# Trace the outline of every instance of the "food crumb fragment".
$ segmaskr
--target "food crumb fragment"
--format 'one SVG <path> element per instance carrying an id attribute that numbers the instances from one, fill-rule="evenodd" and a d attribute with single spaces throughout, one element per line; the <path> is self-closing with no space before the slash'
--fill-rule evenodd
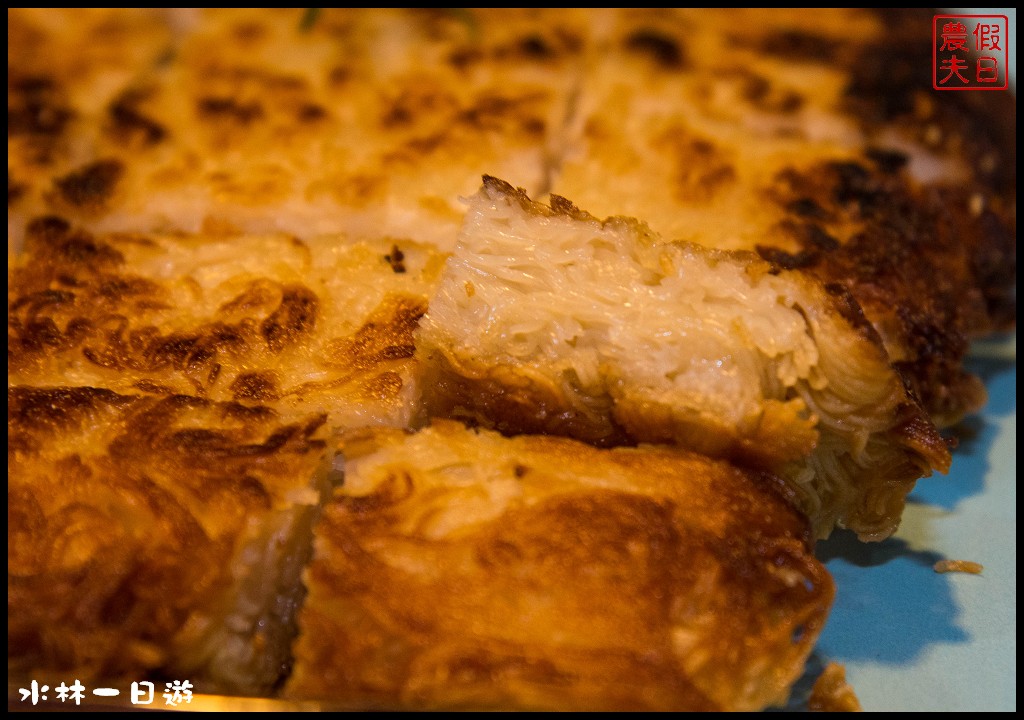
<path id="1" fill-rule="evenodd" d="M 835 662 L 830 662 L 815 682 L 809 698 L 809 710 L 815 712 L 858 712 L 863 710 L 853 689 L 846 681 L 845 666 Z"/>
<path id="2" fill-rule="evenodd" d="M 404 263 L 405 255 L 399 248 L 397 245 L 393 245 L 390 253 L 384 256 L 384 260 L 390 264 L 394 273 L 399 274 L 407 272 Z"/>
<path id="3" fill-rule="evenodd" d="M 964 560 L 940 560 L 934 564 L 933 568 L 936 573 L 959 572 L 974 574 L 980 574 L 984 569 L 982 564 L 976 562 Z"/>

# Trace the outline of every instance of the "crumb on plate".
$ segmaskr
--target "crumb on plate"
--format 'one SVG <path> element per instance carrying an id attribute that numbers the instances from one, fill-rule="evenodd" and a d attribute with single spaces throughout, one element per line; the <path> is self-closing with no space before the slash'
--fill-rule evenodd
<path id="1" fill-rule="evenodd" d="M 814 684 L 809 700 L 809 710 L 819 712 L 858 712 L 863 710 L 853 689 L 846 681 L 845 665 L 830 661 Z"/>
<path id="2" fill-rule="evenodd" d="M 960 572 L 974 574 L 981 574 L 984 568 L 982 564 L 976 562 L 964 560 L 940 560 L 934 564 L 933 568 L 937 573 Z"/>

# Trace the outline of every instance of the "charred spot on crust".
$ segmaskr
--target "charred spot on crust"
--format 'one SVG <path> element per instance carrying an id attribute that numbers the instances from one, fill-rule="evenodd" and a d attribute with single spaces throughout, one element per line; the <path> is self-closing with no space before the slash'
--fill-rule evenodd
<path id="1" fill-rule="evenodd" d="M 838 249 L 839 243 L 836 238 L 823 230 L 820 225 L 810 224 L 806 224 L 800 227 L 805 243 L 827 251 Z"/>
<path id="2" fill-rule="evenodd" d="M 865 152 L 866 156 L 875 163 L 880 170 L 886 173 L 896 173 L 905 167 L 910 159 L 906 154 L 896 150 L 877 148 L 868 148 Z"/>
<path id="3" fill-rule="evenodd" d="M 841 206 L 855 205 L 861 214 L 869 213 L 885 201 L 884 193 L 875 176 L 866 168 L 858 163 L 842 161 L 829 163 L 827 167 L 835 179 L 833 186 L 833 200 Z"/>
<path id="4" fill-rule="evenodd" d="M 982 398 L 978 383 L 962 367 L 970 337 L 1007 325 L 1015 315 L 1015 237 L 1009 220 L 995 212 L 971 213 L 963 189 L 918 188 L 903 173 L 890 171 L 903 160 L 885 153 L 868 154 L 874 167 L 854 162 L 828 162 L 804 171 L 783 171 L 778 179 L 782 189 L 776 199 L 786 210 L 814 210 L 814 221 L 790 219 L 779 225 L 801 246 L 797 253 L 761 246 L 758 254 L 782 268 L 806 268 L 825 283 L 846 287 L 885 342 L 909 389 L 941 426 L 957 420 L 960 415 L 977 407 Z"/>
<path id="5" fill-rule="evenodd" d="M 821 224 L 807 220 L 796 220 L 788 219 L 780 222 L 776 227 L 778 231 L 795 240 L 802 249 L 796 253 L 791 253 L 769 245 L 757 245 L 756 250 L 762 258 L 785 269 L 807 268 L 816 265 L 821 258 L 822 253 L 832 252 L 840 248 L 840 242 L 835 236 L 826 231 Z M 814 213 L 819 218 L 824 219 L 829 215 L 812 199 L 809 203 L 820 211 Z"/>
<path id="6" fill-rule="evenodd" d="M 405 257 L 403 252 L 399 249 L 397 245 L 393 245 L 390 253 L 384 256 L 384 260 L 389 263 L 394 273 L 401 274 L 406 272 L 406 268 L 404 264 Z"/>
<path id="7" fill-rule="evenodd" d="M 562 28 L 555 28 L 545 34 L 538 32 L 528 33 L 509 42 L 489 48 L 479 44 L 473 44 L 455 49 L 448 55 L 447 60 L 454 68 L 464 72 L 472 64 L 489 59 L 504 62 L 550 62 L 578 52 L 584 43 L 580 38 Z"/>
<path id="8" fill-rule="evenodd" d="M 564 215 L 571 218 L 578 219 L 586 218 L 587 214 L 583 211 L 571 201 L 564 197 L 559 195 L 552 195 L 549 201 L 551 209 L 555 214 Z"/>
<path id="9" fill-rule="evenodd" d="M 350 337 L 337 339 L 331 343 L 329 353 L 331 363 L 358 370 L 367 370 L 381 363 L 410 358 L 415 354 L 414 333 L 419 325 L 419 321 L 426 311 L 425 299 L 411 296 L 394 296 L 386 299 L 373 311 L 365 323 Z"/>
<path id="10" fill-rule="evenodd" d="M 756 104 L 768 95 L 771 88 L 771 84 L 768 79 L 753 72 L 743 71 L 741 77 L 740 91 L 744 98 Z"/>
<path id="11" fill-rule="evenodd" d="M 161 142 L 167 135 L 167 131 L 162 125 L 148 117 L 139 111 L 136 106 L 138 98 L 131 95 L 125 95 L 113 102 L 108 110 L 111 121 L 111 130 L 118 139 L 135 139 L 144 146 L 150 146 Z"/>
<path id="12" fill-rule="evenodd" d="M 221 305 L 218 309 L 218 314 L 225 316 L 240 314 L 250 314 L 256 312 L 262 308 L 268 308 L 279 299 L 274 284 L 267 281 L 258 280 L 253 282 L 237 296 Z"/>
<path id="13" fill-rule="evenodd" d="M 261 509 L 267 510 L 272 507 L 272 499 L 271 494 L 260 480 L 250 475 L 245 475 L 240 477 L 235 486 L 234 491 L 239 497 L 243 505 L 247 507 L 257 507 Z"/>
<path id="14" fill-rule="evenodd" d="M 991 210 L 984 210 L 975 222 L 985 242 L 975 244 L 970 255 L 971 268 L 981 288 L 987 308 L 997 329 L 1009 328 L 1016 322 L 1016 230 L 1010 227 L 1004 219 Z"/>
<path id="15" fill-rule="evenodd" d="M 455 50 L 450 53 L 447 59 L 449 64 L 460 71 L 466 70 L 469 65 L 480 60 L 484 57 L 483 53 L 476 47 L 467 47 Z"/>
<path id="16" fill-rule="evenodd" d="M 784 270 L 791 270 L 807 268 L 816 265 L 821 254 L 813 250 L 802 250 L 796 253 L 790 253 L 779 248 L 757 244 L 755 249 L 759 256 L 766 261 Z"/>
<path id="17" fill-rule="evenodd" d="M 887 28 L 887 38 L 860 47 L 849 67 L 852 78 L 846 90 L 846 96 L 856 107 L 858 114 L 870 124 L 890 120 L 913 111 L 915 97 L 919 89 L 931 88 L 933 80 L 930 76 L 932 66 L 930 45 L 910 38 L 917 35 L 922 23 L 926 28 L 931 21 L 931 13 L 926 10 L 887 10 L 882 16 Z"/>
<path id="18" fill-rule="evenodd" d="M 839 41 L 820 35 L 797 30 L 784 30 L 786 31 L 768 33 L 760 45 L 760 51 L 788 60 L 826 62 L 834 59 L 841 45 Z"/>
<path id="19" fill-rule="evenodd" d="M 671 189 L 674 195 L 685 202 L 696 200 L 706 201 L 712 198 L 721 190 L 734 182 L 737 176 L 730 156 L 712 141 L 697 135 L 684 125 L 676 124 L 668 128 L 655 139 L 653 147 L 670 159 L 673 165 Z"/>
<path id="20" fill-rule="evenodd" d="M 73 229 L 67 221 L 57 216 L 45 216 L 31 220 L 26 227 L 26 249 L 33 253 L 59 263 L 65 263 L 73 266 L 76 276 L 83 272 L 93 272 L 124 263 L 124 257 L 119 251 L 83 230 Z M 76 281 L 68 284 L 75 285 L 80 284 Z"/>
<path id="21" fill-rule="evenodd" d="M 121 264 L 125 261 L 122 254 L 107 244 L 97 241 L 88 234 L 83 232 L 70 235 L 60 247 L 59 252 L 63 260 L 73 263 L 80 263 L 91 268 L 107 265 Z"/>
<path id="22" fill-rule="evenodd" d="M 277 399 L 278 395 L 276 378 L 272 372 L 248 372 L 239 375 L 230 387 L 234 400 L 239 401 L 247 400 L 256 401 L 271 401 Z"/>
<path id="23" fill-rule="evenodd" d="M 539 33 L 531 33 L 518 39 L 508 46 L 500 47 L 494 53 L 495 58 L 501 60 L 509 60 L 518 59 L 533 62 L 548 62 L 578 52 L 582 44 L 579 37 L 555 27 L 555 31 L 546 36 Z"/>
<path id="24" fill-rule="evenodd" d="M 784 91 L 780 97 L 766 108 L 773 111 L 785 114 L 793 113 L 802 108 L 805 102 L 805 98 L 799 94 L 793 91 Z"/>
<path id="25" fill-rule="evenodd" d="M 58 87 L 52 78 L 43 76 L 32 76 L 14 77 L 9 74 L 8 135 L 34 135 L 55 138 L 61 135 L 70 120 L 74 118 L 74 113 L 64 102 Z"/>
<path id="26" fill-rule="evenodd" d="M 107 301 L 111 303 L 122 303 L 134 297 L 157 294 L 160 290 L 160 285 L 143 277 L 130 277 L 110 277 L 101 279 L 96 288 L 96 294 L 103 297 Z"/>
<path id="27" fill-rule="evenodd" d="M 18 386 L 8 389 L 8 415 L 9 427 L 19 429 L 46 429 L 52 432 L 88 421 L 95 413 L 108 406 L 120 408 L 131 404 L 135 399 L 105 389 L 85 386 L 61 388 L 41 388 Z"/>
<path id="28" fill-rule="evenodd" d="M 866 317 L 862 308 L 848 288 L 840 283 L 834 282 L 828 282 L 823 284 L 824 289 L 832 296 L 841 315 L 857 329 L 868 334 L 880 343 L 881 341 L 874 327 Z"/>
<path id="29" fill-rule="evenodd" d="M 221 371 L 220 354 L 236 355 L 244 352 L 256 341 L 252 320 L 246 320 L 237 326 L 217 322 L 205 324 L 189 332 L 162 333 L 159 328 L 149 325 L 132 326 L 125 316 L 111 314 L 104 306 L 116 308 L 137 302 L 133 299 L 141 292 L 142 302 L 148 302 L 151 287 L 130 284 L 116 289 L 116 295 L 99 304 L 91 299 L 103 297 L 93 284 L 89 289 L 92 294 L 82 305 L 93 308 L 93 312 L 83 317 L 73 316 L 62 335 L 54 340 L 63 348 L 82 345 L 81 355 L 95 366 L 116 370 L 128 369 L 137 372 L 150 372 L 168 369 L 182 373 L 195 387 L 197 392 L 204 393 L 204 387 L 215 383 Z M 25 321 L 18 326 L 9 338 L 19 360 L 29 359 L 41 332 L 32 321 Z M 172 390 L 165 388 L 158 392 L 165 395 Z M 76 312 L 76 308 L 70 306 L 67 312 Z M 14 327 L 9 320 L 9 329 Z"/>
<path id="30" fill-rule="evenodd" d="M 539 93 L 527 93 L 518 96 L 508 97 L 496 95 L 484 95 L 478 98 L 474 104 L 458 113 L 455 118 L 457 122 L 479 130 L 495 130 L 505 128 L 513 118 L 521 129 L 531 134 L 536 134 L 544 130 L 544 120 L 531 114 L 531 103 L 543 96 Z"/>
<path id="31" fill-rule="evenodd" d="M 124 167 L 120 161 L 111 159 L 93 162 L 55 181 L 55 185 L 62 199 L 71 205 L 83 209 L 99 209 L 111 199 L 117 184 L 123 175 Z"/>
<path id="32" fill-rule="evenodd" d="M 262 106 L 259 102 L 241 103 L 230 97 L 205 97 L 197 100 L 197 107 L 200 115 L 213 119 L 225 119 L 244 124 L 248 124 L 264 116 L 264 111 Z"/>
<path id="33" fill-rule="evenodd" d="M 828 214 L 822 206 L 812 198 L 806 197 L 800 197 L 785 203 L 786 210 L 803 218 L 815 220 L 822 220 L 827 218 Z"/>
<path id="34" fill-rule="evenodd" d="M 321 105 L 314 103 L 305 103 L 300 106 L 296 113 L 296 117 L 300 122 L 309 123 L 315 123 L 328 117 L 328 111 Z"/>
<path id="35" fill-rule="evenodd" d="M 71 229 L 70 223 L 61 217 L 51 215 L 33 219 L 27 224 L 26 233 L 28 238 L 37 242 L 44 246 L 53 246 L 66 237 Z"/>
<path id="36" fill-rule="evenodd" d="M 15 181 L 9 169 L 8 172 L 8 204 L 9 206 L 15 203 L 23 196 L 27 189 L 25 184 Z"/>
<path id="37" fill-rule="evenodd" d="M 549 57 L 553 54 L 553 50 L 543 37 L 537 34 L 532 34 L 520 40 L 519 47 L 523 55 L 536 59 L 544 59 Z"/>
<path id="38" fill-rule="evenodd" d="M 623 41 L 623 46 L 627 51 L 648 57 L 664 70 L 676 70 L 683 69 L 687 64 L 687 59 L 685 51 L 679 40 L 651 28 L 643 28 L 637 30 L 626 37 Z"/>
<path id="39" fill-rule="evenodd" d="M 328 81 L 331 86 L 340 86 L 346 84 L 352 77 L 351 69 L 340 65 L 332 68 L 328 74 Z"/>
<path id="40" fill-rule="evenodd" d="M 133 383 L 132 387 L 146 393 L 161 396 L 175 394 L 172 388 L 144 379 Z"/>
<path id="41" fill-rule="evenodd" d="M 52 319 L 48 318 L 30 319 L 22 323 L 13 323 L 9 321 L 9 336 L 8 340 L 9 354 L 9 366 L 13 364 L 12 360 L 17 361 L 16 356 L 39 353 L 48 350 L 56 350 L 63 349 L 68 343 L 68 339 Z"/>
<path id="42" fill-rule="evenodd" d="M 267 34 L 267 30 L 263 25 L 253 22 L 239 22 L 232 29 L 232 35 L 243 43 L 254 43 L 264 38 Z"/>
<path id="43" fill-rule="evenodd" d="M 47 306 L 60 305 L 72 302 L 76 296 L 71 292 L 48 288 L 37 292 L 31 292 L 25 295 L 9 300 L 9 313 L 19 311 L 23 308 L 28 308 L 30 313 L 35 314 Z"/>
<path id="44" fill-rule="evenodd" d="M 276 353 L 281 352 L 286 346 L 295 342 L 314 328 L 319 310 L 319 301 L 314 292 L 302 285 L 294 284 L 284 287 L 280 304 L 274 312 L 261 323 L 260 331 L 271 351 Z"/>
<path id="45" fill-rule="evenodd" d="M 729 74 L 739 76 L 739 91 L 743 97 L 756 107 L 767 112 L 790 114 L 800 109 L 805 104 L 805 98 L 793 90 L 777 88 L 765 77 L 745 68 L 730 69 Z"/>
<path id="46" fill-rule="evenodd" d="M 171 459 L 180 471 L 202 474 L 209 472 L 223 473 L 234 478 L 234 482 L 247 485 L 250 493 L 244 493 L 245 488 L 235 487 L 244 494 L 262 495 L 253 486 L 253 479 L 247 476 L 254 470 L 258 472 L 263 458 L 292 456 L 321 451 L 323 442 L 308 435 L 304 424 L 281 425 L 276 420 L 276 412 L 265 406 L 250 406 L 235 402 L 215 402 L 187 395 L 172 395 L 164 398 L 145 398 L 139 411 L 134 412 L 124 426 L 124 431 L 109 444 L 109 455 L 135 463 L 149 454 Z M 194 491 L 202 492 L 215 489 L 200 482 Z"/>
<path id="47" fill-rule="evenodd" d="M 457 105 L 455 99 L 443 91 L 430 89 L 419 89 L 415 91 L 405 90 L 389 101 L 385 101 L 380 121 L 383 128 L 393 128 L 410 124 L 414 118 L 422 117 L 426 114 L 439 114 L 453 112 Z"/>

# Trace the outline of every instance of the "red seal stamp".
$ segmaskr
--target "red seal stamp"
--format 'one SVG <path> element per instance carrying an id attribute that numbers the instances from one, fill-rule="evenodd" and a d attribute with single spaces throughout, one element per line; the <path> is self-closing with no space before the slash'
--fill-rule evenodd
<path id="1" fill-rule="evenodd" d="M 1009 86 L 1008 72 L 1009 66 L 1009 24 L 1007 15 L 934 15 L 933 20 L 933 87 L 937 90 L 1006 90 Z"/>

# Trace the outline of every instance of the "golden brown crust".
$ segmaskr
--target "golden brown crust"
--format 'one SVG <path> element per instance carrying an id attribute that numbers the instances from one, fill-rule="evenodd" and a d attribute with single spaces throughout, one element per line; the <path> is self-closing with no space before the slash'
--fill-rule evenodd
<path id="1" fill-rule="evenodd" d="M 1010 247 L 1012 235 L 991 207 L 972 211 L 970 198 L 957 191 L 916 188 L 899 169 L 907 157 L 893 154 L 858 161 L 826 163 L 803 172 L 783 171 L 778 178 L 777 200 L 789 215 L 780 225 L 800 249 L 792 252 L 767 245 L 757 246 L 762 256 L 782 267 L 804 269 L 850 292 L 883 339 L 887 350 L 904 375 L 909 386 L 940 425 L 951 425 L 983 404 L 986 396 L 979 380 L 962 369 L 970 340 L 1002 328 L 1006 314 L 995 296 L 1006 292 L 1015 282 L 1015 250 Z M 993 253 L 1002 258 L 1006 275 L 1000 280 L 977 266 Z M 884 158 L 895 158 L 896 169 L 888 170 Z"/>
<path id="2" fill-rule="evenodd" d="M 77 96 L 79 81 L 58 62 L 38 69 L 21 53 L 10 55 L 9 96 L 17 100 L 17 119 L 44 117 L 41 102 L 54 109 L 47 121 L 15 123 L 8 184 L 15 235 L 35 214 L 62 214 L 93 229 L 143 231 L 159 228 L 195 232 L 212 223 L 226 223 L 248 232 L 283 231 L 305 236 L 322 230 L 388 234 L 450 246 L 461 215 L 459 196 L 473 192 L 482 171 L 498 173 L 541 193 L 546 188 L 550 154 L 569 110 L 584 36 L 581 12 L 545 13 L 530 9 L 481 9 L 459 13 L 442 10 L 382 8 L 323 12 L 314 25 L 301 29 L 302 9 L 179 9 L 162 10 L 166 42 L 158 56 L 126 59 L 101 53 L 97 68 L 117 78 L 90 99 Z M 60 33 L 22 12 L 12 11 L 15 24 L 63 50 Z M 67 140 L 88 139 L 67 149 Z M 42 160 L 33 145 L 48 151 Z"/>
<path id="3" fill-rule="evenodd" d="M 468 218 L 417 336 L 423 418 L 453 418 L 506 433 L 548 433 L 576 438 L 600 447 L 641 443 L 666 443 L 781 474 L 791 481 L 820 538 L 838 525 L 855 530 L 863 539 L 883 540 L 898 527 L 906 496 L 918 478 L 949 470 L 949 449 L 889 359 L 879 335 L 845 286 L 824 283 L 806 270 L 778 268 L 749 252 L 711 249 L 690 243 L 665 243 L 639 220 L 621 217 L 600 220 L 559 195 L 549 205 L 533 201 L 524 190 L 487 175 L 479 192 L 470 201 Z"/>
<path id="4" fill-rule="evenodd" d="M 778 266 L 809 268 L 825 281 L 851 293 L 882 338 L 912 390 L 939 425 L 949 426 L 984 403 L 982 383 L 963 368 L 970 340 L 1013 325 L 1015 316 L 1015 106 L 1009 92 L 935 92 L 932 88 L 929 36 L 933 14 L 927 10 L 835 10 L 815 12 L 757 9 L 723 11 L 618 9 L 605 18 L 606 34 L 595 36 L 579 94 L 577 121 L 567 134 L 567 152 L 551 191 L 568 196 L 598 215 L 623 214 L 643 218 L 658 233 L 720 247 L 755 249 Z M 630 37 L 655 37 L 664 54 L 687 60 L 673 63 L 640 63 Z M 688 30 L 698 24 L 703 30 L 698 37 Z"/>
<path id="5" fill-rule="evenodd" d="M 421 11 L 388 9 L 325 15 L 301 32 L 298 10 L 83 11 L 63 34 L 41 11 L 13 8 L 9 14 L 9 244 L 19 245 L 23 226 L 36 214 L 57 212 L 89 226 L 133 230 L 223 225 L 252 230 L 347 230 L 365 233 L 368 226 L 450 247 L 461 213 L 458 198 L 471 192 L 482 172 L 509 178 L 536 197 L 548 191 L 573 198 L 597 214 L 641 217 L 663 234 L 718 246 L 756 248 L 781 266 L 813 266 L 822 278 L 853 293 L 932 418 L 949 426 L 984 403 L 982 384 L 962 367 L 970 339 L 1015 322 L 1015 108 L 1010 93 L 931 91 L 927 10 L 813 12 L 747 9 L 716 13 L 678 9 Z M 130 49 L 116 43 L 132 28 Z"/>
<path id="6" fill-rule="evenodd" d="M 319 437 L 325 418 L 319 415 L 284 424 L 271 409 L 176 395 L 159 399 L 89 387 L 51 388 L 18 386 L 8 389 L 8 666 L 16 673 L 70 673 L 86 682 L 90 679 L 137 679 L 160 672 L 191 671 L 207 685 L 237 692 L 261 692 L 274 685 L 288 656 L 289 620 L 267 607 L 278 593 L 296 595 L 298 588 L 277 588 L 283 565 L 266 567 L 253 559 L 273 552 L 273 542 L 301 554 L 295 523 L 318 502 L 317 477 L 322 471 L 325 443 Z M 237 654 L 217 655 L 217 644 L 243 644 Z M 255 579 L 262 584 L 263 598 L 251 597 L 245 585 Z"/>
<path id="7" fill-rule="evenodd" d="M 329 237 L 304 242 L 285 236 L 246 237 L 92 234 L 51 215 L 28 225 L 25 254 L 8 271 L 8 365 L 10 382 L 34 384 L 81 384 L 162 395 L 185 393 L 221 400 L 271 402 L 283 412 L 327 412 L 333 424 L 381 422 L 403 423 L 411 411 L 412 333 L 426 308 L 426 295 L 440 269 L 442 255 L 413 243 L 384 240 L 359 244 Z M 236 243 L 244 243 L 252 254 L 243 268 L 237 262 Z M 402 253 L 402 272 L 396 272 L 391 255 Z"/>
<path id="8" fill-rule="evenodd" d="M 424 418 L 451 417 L 473 425 L 481 425 L 508 435 L 545 433 L 576 438 L 599 447 L 611 447 L 636 444 L 636 440 L 613 418 L 611 398 L 595 398 L 589 403 L 573 403 L 551 382 L 490 364 L 474 363 L 467 358 L 459 360 L 438 349 L 424 349 L 420 358 L 421 386 L 430 390 L 423 395 L 422 413 Z"/>
<path id="9" fill-rule="evenodd" d="M 324 9 L 314 24 L 303 23 L 304 9 L 8 8 L 9 376 L 16 414 L 9 416 L 9 570 L 34 559 L 33 531 L 70 548 L 91 533 L 110 550 L 111 566 L 89 558 L 88 576 L 61 576 L 50 586 L 9 581 L 9 635 L 87 670 L 143 672 L 169 657 L 148 635 L 124 648 L 105 621 L 133 603 L 159 616 L 151 632 L 167 632 L 206 597 L 198 584 L 162 611 L 145 582 L 165 594 L 178 567 L 155 552 L 131 518 L 153 525 L 161 551 L 192 541 L 192 503 L 170 509 L 139 466 L 125 479 L 122 459 L 135 443 L 162 442 L 140 455 L 159 466 L 187 454 L 201 475 L 211 458 L 234 447 L 236 425 L 252 428 L 251 451 L 274 454 L 275 428 L 300 427 L 326 412 L 330 428 L 408 424 L 416 401 L 414 336 L 444 253 L 453 246 L 464 211 L 459 199 L 484 185 L 548 200 L 548 218 L 593 219 L 566 197 L 603 216 L 634 216 L 672 237 L 761 252 L 757 274 L 795 268 L 818 279 L 845 321 L 874 348 L 881 342 L 904 380 L 909 402 L 896 402 L 884 442 L 866 442 L 872 483 L 850 517 L 866 537 L 890 533 L 912 478 L 948 464 L 948 453 L 919 404 L 942 426 L 981 406 L 985 391 L 962 363 L 973 337 L 1015 325 L 1015 94 L 931 91 L 927 10 L 643 9 Z M 804 455 L 820 436 L 810 417 L 788 404 L 744 440 L 701 420 L 672 426 L 644 397 L 614 415 L 603 401 L 568 405 L 543 378 L 493 375 L 493 368 L 444 367 L 432 379 L 465 417 L 503 429 L 564 432 L 600 445 L 666 438 L 668 426 L 697 447 L 761 466 Z M 267 488 L 227 477 L 222 488 L 191 488 L 221 508 L 226 492 L 256 516 L 264 533 L 298 536 L 288 512 L 267 521 Z M 470 685 L 493 674 L 515 684 L 558 668 L 536 667 L 510 649 L 501 663 L 482 653 L 466 657 L 456 673 Z M 629 657 L 610 658 L 588 692 L 597 696 L 631 670 L 674 693 L 691 693 L 696 708 L 712 700 Z M 39 624 L 49 612 L 88 619 L 82 635 L 24 629 L 24 592 Z M 42 500 L 77 503 L 55 478 L 82 478 L 87 497 L 63 527 L 47 515 Z M 143 436 L 113 426 L 139 414 L 169 422 Z M 110 522 L 88 503 L 111 494 L 120 514 Z M 213 639 L 191 664 L 216 664 Z M 205 633 L 206 621 L 190 624 L 183 647 Z M 220 562 L 222 547 L 208 551 L 200 536 L 198 554 Z M 214 584 L 189 567 L 179 580 Z M 83 607 L 62 592 L 84 587 Z M 886 456 L 886 444 L 908 449 L 900 457 Z M 113 450 L 107 432 L 129 437 Z M 143 625 L 131 614 L 129 636 Z"/>
<path id="10" fill-rule="evenodd" d="M 29 223 L 25 253 L 9 268 L 8 331 L 9 403 L 9 658 L 17 673 L 76 671 L 82 678 L 135 680 L 161 673 L 186 673 L 207 692 L 268 693 L 288 669 L 293 612 L 300 597 L 299 572 L 310 551 L 309 533 L 326 467 L 325 429 L 405 422 L 412 409 L 412 332 L 425 309 L 427 291 L 442 262 L 436 252 L 407 241 L 346 242 L 330 237 L 303 242 L 287 236 L 92 234 L 51 215 Z M 239 242 L 250 252 L 244 267 L 237 264 Z"/>
<path id="11" fill-rule="evenodd" d="M 831 579 L 811 554 L 806 521 L 776 493 L 777 480 L 743 472 L 690 453 L 655 447 L 601 450 L 566 439 L 522 436 L 513 439 L 440 421 L 412 437 L 398 431 L 364 432 L 345 441 L 346 477 L 317 530 L 316 555 L 306 577 L 311 591 L 303 610 L 295 673 L 284 691 L 289 697 L 330 699 L 356 707 L 391 709 L 462 709 L 665 710 L 758 709 L 784 699 L 822 625 L 833 595 Z"/>

